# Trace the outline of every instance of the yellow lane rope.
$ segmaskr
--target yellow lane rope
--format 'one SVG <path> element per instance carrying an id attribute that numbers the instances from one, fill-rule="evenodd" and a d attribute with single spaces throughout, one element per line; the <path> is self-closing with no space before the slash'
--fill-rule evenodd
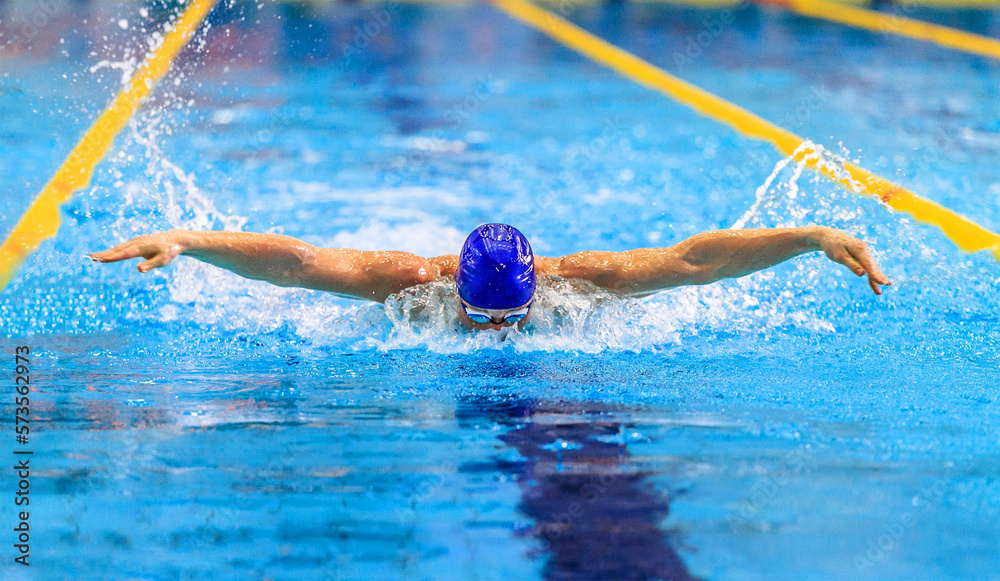
<path id="1" fill-rule="evenodd" d="M 0 248 L 0 293 L 5 289 L 22 263 L 37 250 L 42 242 L 56 235 L 60 224 L 59 207 L 72 197 L 72 193 L 89 185 L 95 167 L 111 146 L 115 137 L 127 123 L 143 100 L 152 90 L 155 84 L 169 69 L 174 58 L 192 37 L 217 0 L 191 0 L 190 4 L 165 35 L 162 42 L 132 78 L 128 86 L 120 92 L 87 131 L 15 226 Z"/>
<path id="2" fill-rule="evenodd" d="M 880 13 L 876 11 L 833 3 L 825 0 L 757 0 L 762 4 L 770 4 L 805 16 L 833 21 L 855 27 L 881 33 L 889 33 L 920 40 L 932 42 L 941 46 L 983 56 L 1000 59 L 1000 40 L 947 27 L 896 15 Z"/>
<path id="3" fill-rule="evenodd" d="M 967 253 L 990 249 L 996 259 L 1000 261 L 1000 236 L 937 204 L 849 162 L 844 164 L 845 172 L 836 171 L 819 162 L 820 156 L 812 146 L 803 146 L 803 139 L 740 107 L 684 81 L 601 39 L 555 15 L 523 0 L 489 0 L 494 5 L 516 19 L 546 34 L 565 45 L 641 84 L 658 91 L 707 117 L 728 125 L 745 136 L 769 142 L 785 156 L 791 156 L 822 175 L 856 193 L 877 198 L 893 209 L 910 215 L 917 220 L 939 227 L 949 239 Z"/>

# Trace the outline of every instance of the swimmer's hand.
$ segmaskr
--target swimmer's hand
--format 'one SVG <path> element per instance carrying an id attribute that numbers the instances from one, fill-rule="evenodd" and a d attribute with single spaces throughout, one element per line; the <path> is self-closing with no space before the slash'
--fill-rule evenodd
<path id="1" fill-rule="evenodd" d="M 844 232 L 832 228 L 818 227 L 815 235 L 815 239 L 829 259 L 845 266 L 858 276 L 868 275 L 868 283 L 876 295 L 882 295 L 880 286 L 887 286 L 893 284 L 881 270 L 869 251 L 866 243 Z"/>
<path id="2" fill-rule="evenodd" d="M 176 231 L 172 230 L 137 237 L 104 251 L 90 254 L 90 258 L 97 262 L 116 262 L 141 257 L 147 259 L 138 265 L 137 269 L 142 273 L 166 266 L 182 253 L 184 249 Z"/>

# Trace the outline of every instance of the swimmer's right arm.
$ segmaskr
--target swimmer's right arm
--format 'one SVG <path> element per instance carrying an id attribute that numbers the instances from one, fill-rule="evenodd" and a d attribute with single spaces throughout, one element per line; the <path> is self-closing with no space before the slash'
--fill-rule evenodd
<path id="1" fill-rule="evenodd" d="M 138 265 L 138 270 L 143 273 L 166 266 L 178 256 L 189 256 L 225 269 L 250 279 L 266 281 L 279 286 L 306 288 L 334 293 L 341 296 L 382 302 L 392 294 L 406 288 L 431 281 L 445 274 L 452 274 L 451 257 L 425 258 L 406 252 L 319 248 L 289 236 L 243 232 L 171 230 L 138 237 L 105 251 L 91 254 L 92 259 L 99 262 L 114 262 L 141 257 L 147 259 Z"/>

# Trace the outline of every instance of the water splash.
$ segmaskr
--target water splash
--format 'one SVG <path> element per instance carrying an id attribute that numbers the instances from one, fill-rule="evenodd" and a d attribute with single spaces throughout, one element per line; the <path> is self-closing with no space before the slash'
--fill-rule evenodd
<path id="1" fill-rule="evenodd" d="M 496 331 L 466 331 L 459 319 L 459 302 L 453 278 L 449 277 L 404 291 L 386 301 L 385 314 L 391 326 L 383 336 L 370 342 L 379 349 L 424 348 L 437 352 L 463 353 L 484 349 L 524 351 L 570 351 L 595 352 L 607 349 L 637 349 L 640 344 L 647 346 L 656 340 L 674 343 L 677 337 L 669 326 L 662 326 L 655 339 L 637 342 L 645 313 L 639 301 L 618 298 L 585 281 L 550 278 L 539 279 L 529 322 L 521 332 L 512 327 Z"/>
<path id="2" fill-rule="evenodd" d="M 839 176 L 848 176 L 844 166 L 846 158 L 806 141 L 793 155 L 779 161 L 764 183 L 757 189 L 755 203 L 731 226 L 736 229 L 747 228 L 790 227 L 820 224 L 846 231 L 868 242 L 874 255 L 895 283 L 887 291 L 886 300 L 903 320 L 939 318 L 942 314 L 965 313 L 996 313 L 1000 306 L 997 291 L 1000 286 L 1000 279 L 988 254 L 966 255 L 948 249 L 948 243 L 937 230 L 896 214 L 878 200 L 856 196 L 862 185 L 855 182 L 855 193 L 844 190 L 813 174 L 805 185 L 800 183 L 804 168 L 811 160 Z M 830 279 L 815 277 L 817 262 L 798 260 L 795 291 L 820 295 L 821 286 L 830 286 Z M 833 286 L 843 293 L 849 292 L 856 281 L 835 269 L 840 279 Z M 813 150 L 813 154 L 799 161 L 794 158 L 804 150 Z M 837 316 L 837 312 L 824 309 L 831 320 Z M 766 289 L 753 288 L 757 294 Z"/>
<path id="3" fill-rule="evenodd" d="M 795 227 L 809 224 L 809 220 L 823 220 L 861 227 L 865 224 L 856 224 L 859 205 L 850 203 L 848 193 L 838 187 L 824 188 L 819 196 L 817 186 L 826 181 L 817 174 L 809 174 L 809 183 L 814 186 L 805 190 L 798 184 L 804 171 L 811 163 L 853 184 L 853 195 L 862 191 L 863 185 L 852 179 L 844 166 L 846 159 L 827 150 L 821 145 L 806 140 L 789 156 L 779 161 L 764 182 L 755 190 L 755 203 L 730 227 L 737 230 L 749 227 Z M 788 178 L 778 179 L 793 161 L 791 174 Z M 804 152 L 809 152 L 797 161 L 797 157 Z"/>

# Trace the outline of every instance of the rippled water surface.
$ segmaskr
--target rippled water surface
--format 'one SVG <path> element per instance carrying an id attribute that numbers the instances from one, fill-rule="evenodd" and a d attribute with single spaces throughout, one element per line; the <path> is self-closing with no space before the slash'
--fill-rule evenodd
<path id="1" fill-rule="evenodd" d="M 486 6 L 318 6 L 250 3 L 219 7 L 100 165 L 93 184 L 65 206 L 59 236 L 43 245 L 0 298 L 3 353 L 25 344 L 32 348 L 32 567 L 12 565 L 12 533 L 4 533 L 3 579 L 1000 579 L 998 265 L 989 255 L 964 255 L 939 233 L 796 168 L 769 149 L 576 55 Z M 824 146 L 831 164 L 848 158 L 994 230 L 1000 229 L 999 64 L 930 45 L 855 31 L 766 9 L 698 10 L 658 5 L 612 5 L 562 11 L 567 18 L 666 69 Z M 566 281 L 546 281 L 526 331 L 505 336 L 461 332 L 449 281 L 419 287 L 378 305 L 247 281 L 187 258 L 146 276 L 129 265 L 94 265 L 84 255 L 142 233 L 171 228 L 277 231 L 325 246 L 456 254 L 467 231 L 490 220 L 521 228 L 539 255 L 671 245 L 701 230 L 827 224 L 866 238 L 895 284 L 881 297 L 820 255 L 805 256 L 754 276 L 627 301 Z M 164 6 L 97 2 L 77 5 L 0 5 L 0 171 L 9 193 L 0 199 L 0 227 L 7 232 L 145 52 L 146 40 L 173 12 Z M 920 11 L 916 16 L 1000 38 L 998 15 L 985 11 Z M 3 528 L 14 521 L 13 501 L 2 502 Z M 14 430 L 8 412 L 3 421 L 4 442 Z"/>

